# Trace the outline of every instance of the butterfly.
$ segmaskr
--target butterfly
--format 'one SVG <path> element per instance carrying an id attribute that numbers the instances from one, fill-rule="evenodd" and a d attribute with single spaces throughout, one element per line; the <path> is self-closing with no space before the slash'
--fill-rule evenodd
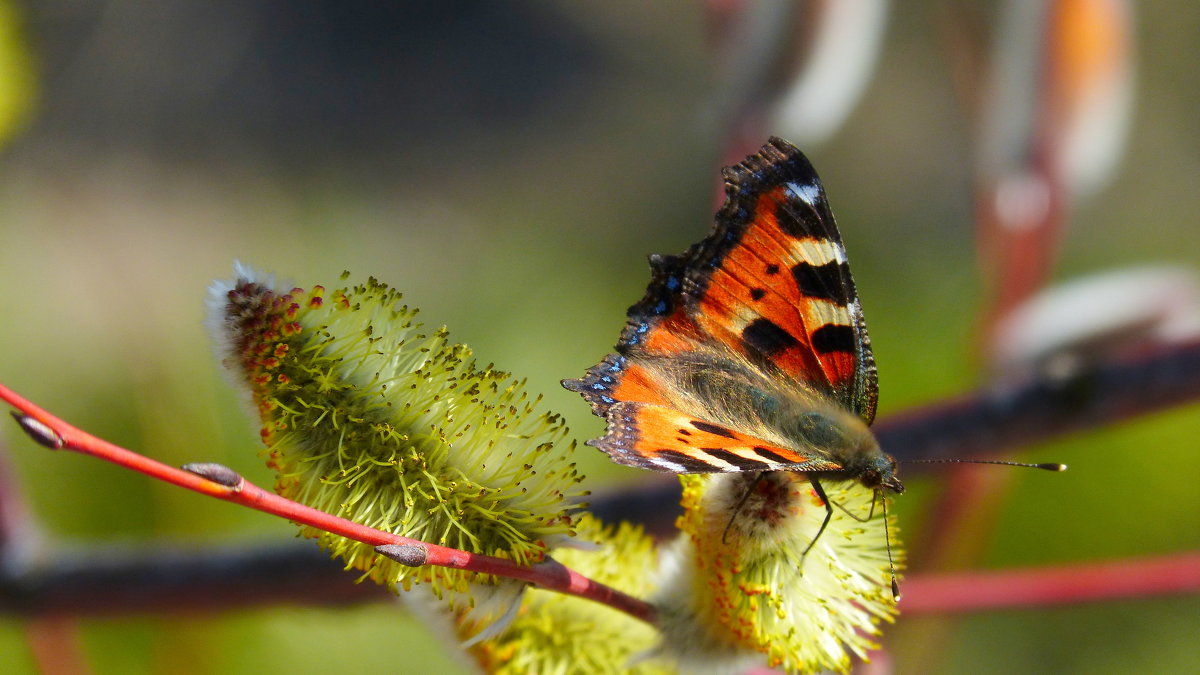
<path id="1" fill-rule="evenodd" d="M 820 481 L 855 481 L 876 492 L 904 492 L 893 458 L 882 451 L 868 427 L 874 419 L 877 399 L 877 374 L 865 322 L 842 242 L 819 178 L 805 155 L 785 141 L 774 137 L 755 154 L 723 171 L 726 199 L 708 236 L 679 256 L 650 255 L 652 278 L 644 297 L 632 306 L 615 350 L 579 379 L 563 380 L 563 387 L 581 394 L 608 424 L 605 436 L 587 442 L 621 464 L 672 473 L 802 471 L 827 510 L 818 538 L 833 514 Z"/>

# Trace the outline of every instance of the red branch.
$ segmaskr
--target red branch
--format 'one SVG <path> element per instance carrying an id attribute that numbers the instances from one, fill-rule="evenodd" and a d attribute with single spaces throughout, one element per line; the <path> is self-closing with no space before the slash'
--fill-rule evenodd
<path id="1" fill-rule="evenodd" d="M 0 384 L 0 398 L 22 412 L 14 415 L 25 431 L 38 442 L 51 448 L 73 450 L 144 474 L 150 477 L 212 497 L 245 506 L 370 545 L 387 547 L 381 553 L 410 565 L 429 564 L 526 581 L 538 587 L 599 602 L 648 623 L 655 622 L 655 609 L 645 602 L 587 578 L 552 560 L 526 567 L 509 560 L 422 542 L 372 528 L 299 504 L 256 486 L 226 467 L 208 464 L 192 466 L 195 472 L 171 467 L 103 440 L 70 425 Z"/>
<path id="2" fill-rule="evenodd" d="M 904 582 L 901 609 L 907 615 L 926 613 L 943 614 L 1035 606 L 1040 607 L 1128 598 L 1138 598 L 1183 593 L 1200 593 L 1200 551 L 1163 557 L 1000 571 L 914 577 Z"/>

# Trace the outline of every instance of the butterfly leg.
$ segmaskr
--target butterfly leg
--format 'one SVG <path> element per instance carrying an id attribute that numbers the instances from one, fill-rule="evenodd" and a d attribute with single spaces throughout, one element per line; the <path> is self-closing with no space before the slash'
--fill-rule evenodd
<path id="1" fill-rule="evenodd" d="M 869 522 L 873 517 L 875 506 L 881 494 L 878 490 L 876 490 L 873 497 L 870 511 L 866 517 L 862 517 L 855 514 L 848 509 L 841 503 L 832 503 L 836 506 L 848 516 L 860 522 Z"/>
<path id="2" fill-rule="evenodd" d="M 805 474 L 813 488 L 815 493 L 822 501 L 825 507 L 826 511 L 825 517 L 820 528 L 815 536 L 804 551 L 802 557 L 806 556 L 822 535 L 832 518 L 833 510 L 831 503 L 818 479 L 812 473 Z"/>

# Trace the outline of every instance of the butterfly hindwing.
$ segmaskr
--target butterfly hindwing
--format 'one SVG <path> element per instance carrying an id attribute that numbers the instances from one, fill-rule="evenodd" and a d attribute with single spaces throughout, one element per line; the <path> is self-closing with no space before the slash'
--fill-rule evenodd
<path id="1" fill-rule="evenodd" d="M 652 278 L 644 297 L 628 309 L 628 320 L 618 342 L 618 354 L 611 354 L 587 371 L 583 378 L 562 380 L 563 386 L 584 396 L 598 416 L 604 417 L 611 406 L 618 401 L 637 401 L 660 404 L 665 402 L 662 382 L 639 361 L 638 356 L 654 355 L 668 357 L 684 353 L 691 350 L 700 331 L 684 311 L 681 292 L 685 271 L 685 260 L 678 256 L 651 255 L 650 260 Z"/>
<path id="2" fill-rule="evenodd" d="M 588 443 L 606 452 L 617 463 L 660 471 L 679 473 L 701 473 L 775 470 L 838 471 L 842 466 L 825 458 L 805 455 L 778 446 L 770 445 L 725 426 L 706 422 L 665 406 L 633 402 L 620 402 L 611 406 L 607 412 L 608 435 Z"/>
<path id="3" fill-rule="evenodd" d="M 581 394 L 591 404 L 594 414 L 604 418 L 612 406 L 619 401 L 638 401 L 657 404 L 666 403 L 662 386 L 653 373 L 648 370 L 644 364 L 635 361 L 631 363 L 626 357 L 616 354 L 610 354 L 602 361 L 588 370 L 583 378 L 576 380 L 565 380 L 561 383 L 566 388 Z"/>

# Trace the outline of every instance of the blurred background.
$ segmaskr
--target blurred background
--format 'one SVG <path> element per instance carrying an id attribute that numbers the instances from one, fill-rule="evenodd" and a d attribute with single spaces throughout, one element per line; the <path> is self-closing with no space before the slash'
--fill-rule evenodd
<path id="1" fill-rule="evenodd" d="M 744 3 L 542 2 L 261 2 L 46 0 L 0 3 L 0 288 L 0 381 L 83 429 L 171 464 L 221 461 L 266 486 L 256 430 L 218 369 L 203 323 L 205 288 L 237 259 L 301 284 L 336 284 L 342 271 L 375 276 L 402 290 L 430 324 L 444 324 L 480 358 L 525 377 L 582 440 L 602 431 L 582 400 L 558 387 L 611 351 L 628 307 L 646 288 L 648 253 L 678 253 L 708 232 L 720 167 L 779 132 L 802 146 L 822 175 L 853 263 L 879 366 L 881 416 L 972 389 L 983 382 L 981 327 L 994 305 L 978 260 L 978 177 L 987 165 L 988 101 L 981 82 L 1013 21 L 1005 3 L 906 2 L 851 36 L 863 44 L 861 85 L 830 123 L 785 128 L 771 112 L 781 99 Z M 987 522 L 975 567 L 996 568 L 1167 554 L 1200 546 L 1200 419 L 1193 405 L 1027 449 L 1019 458 L 1070 463 L 1067 474 L 1012 475 L 1000 513 Z M 1176 1 L 1139 5 L 1123 26 L 1130 33 L 1128 127 L 1106 178 L 1074 198 L 1050 276 L 1059 281 L 1137 264 L 1200 267 L 1200 88 L 1196 87 L 1200 7 Z M 453 652 L 397 607 L 375 604 L 340 609 L 288 608 L 82 620 L 79 637 L 94 672 L 458 672 Z M 956 621 L 902 617 L 885 640 L 897 672 L 1181 672 L 1197 667 L 1200 599 L 1187 595 L 1062 608 L 978 613 Z M 290 524 L 163 485 L 85 458 L 37 448 L 10 423 L 0 433 L 17 483 L 41 532 L 40 554 L 162 541 L 200 546 L 290 539 Z M 938 481 L 915 481 L 896 507 L 906 539 L 921 538 Z M 0 659 L 7 672 L 33 672 L 23 618 L 0 617 Z M 649 478 L 582 447 L 577 458 L 596 491 Z"/>

